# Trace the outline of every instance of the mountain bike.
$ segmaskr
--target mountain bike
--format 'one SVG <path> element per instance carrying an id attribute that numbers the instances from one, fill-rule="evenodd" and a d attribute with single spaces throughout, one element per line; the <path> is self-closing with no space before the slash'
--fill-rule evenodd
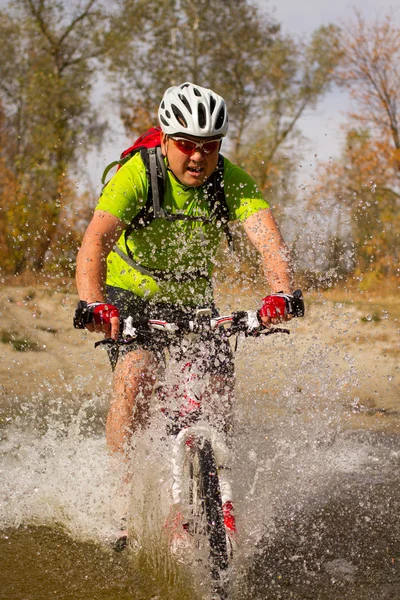
<path id="1" fill-rule="evenodd" d="M 215 410 L 205 411 L 205 381 L 198 367 L 201 360 L 201 340 L 211 332 L 227 338 L 239 334 L 256 337 L 280 333 L 290 334 L 288 329 L 277 327 L 264 327 L 260 322 L 256 311 L 243 311 L 220 317 L 212 317 L 210 309 L 199 309 L 193 319 L 185 319 L 171 323 L 160 319 L 142 320 L 132 316 L 124 320 L 121 338 L 116 341 L 109 339 L 102 340 L 94 345 L 125 346 L 157 333 L 172 339 L 177 336 L 184 336 L 188 340 L 178 378 L 178 383 L 161 382 L 155 391 L 156 404 L 165 418 L 165 434 L 172 442 L 170 461 L 172 478 L 170 488 L 171 506 L 169 524 L 174 524 L 179 536 L 171 539 L 171 548 L 174 553 L 182 547 L 186 554 L 188 541 L 194 552 L 206 553 L 211 572 L 213 597 L 222 600 L 226 598 L 229 581 L 228 568 L 235 549 L 236 526 L 233 509 L 232 487 L 229 476 L 230 466 L 230 453 L 225 420 L 220 420 L 217 426 Z"/>

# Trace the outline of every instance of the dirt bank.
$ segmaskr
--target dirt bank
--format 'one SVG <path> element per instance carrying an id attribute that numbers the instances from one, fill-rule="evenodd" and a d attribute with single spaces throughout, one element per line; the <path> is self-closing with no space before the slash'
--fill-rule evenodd
<path id="1" fill-rule="evenodd" d="M 292 370 L 299 376 L 304 368 L 304 378 L 310 377 L 309 370 L 304 367 L 304 361 L 313 362 L 314 381 L 308 381 L 307 391 L 321 383 L 315 374 L 319 361 L 328 360 L 343 391 L 342 400 L 346 405 L 355 426 L 389 427 L 400 431 L 400 300 L 388 297 L 368 302 L 360 298 L 355 301 L 340 299 L 331 300 L 321 296 L 308 299 L 306 319 L 291 324 L 290 344 L 282 338 L 271 343 L 263 339 L 256 349 L 246 341 L 240 344 L 237 356 L 238 388 L 255 388 L 271 394 L 271 402 Z M 0 296 L 1 332 L 0 357 L 0 407 L 7 408 L 14 398 L 35 397 L 44 401 L 51 395 L 74 397 L 75 389 L 79 389 L 77 403 L 85 395 L 109 393 L 110 387 L 110 373 L 106 353 L 102 349 L 94 350 L 95 337 L 72 328 L 72 314 L 78 298 L 68 288 L 55 290 L 44 285 L 16 286 L 3 286 Z M 230 303 L 225 300 L 221 303 L 224 310 L 256 306 L 256 298 L 247 298 L 231 292 Z M 321 381 L 325 373 L 321 370 Z"/>

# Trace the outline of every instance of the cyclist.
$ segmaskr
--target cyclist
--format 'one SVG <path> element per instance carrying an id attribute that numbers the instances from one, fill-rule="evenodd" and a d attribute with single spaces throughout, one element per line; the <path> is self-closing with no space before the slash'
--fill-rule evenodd
<path id="1" fill-rule="evenodd" d="M 220 147 L 228 129 L 228 116 L 225 100 L 213 91 L 189 82 L 166 89 L 158 114 L 161 131 L 161 150 L 167 170 L 164 197 L 161 205 L 171 213 L 205 217 L 203 221 L 154 219 L 147 226 L 131 231 L 126 240 L 124 232 L 145 203 L 150 186 L 141 156 L 137 153 L 117 172 L 102 192 L 78 254 L 76 278 L 78 293 L 86 312 L 88 330 L 103 333 L 116 339 L 119 333 L 120 319 L 133 314 L 172 321 L 177 314 L 190 314 L 198 307 L 211 306 L 215 313 L 211 277 L 214 258 L 224 232 L 219 223 L 207 220 L 211 213 L 207 185 L 218 164 Z M 291 265 L 286 246 L 267 202 L 251 177 L 242 169 L 223 157 L 223 184 L 230 221 L 239 220 L 251 242 L 260 253 L 267 283 L 272 293 L 263 300 L 260 314 L 265 325 L 290 318 L 286 313 L 284 299 L 275 293 L 292 294 Z M 147 403 L 154 385 L 158 366 L 164 354 L 160 345 L 143 342 L 129 347 L 114 364 L 114 389 L 106 426 L 107 443 L 111 452 L 126 456 L 132 434 L 145 419 Z M 232 359 L 229 344 L 211 335 L 204 359 L 205 370 L 212 372 L 221 392 L 230 393 L 233 379 Z M 126 244 L 133 260 L 125 260 Z M 121 531 L 121 539 L 125 542 L 127 531 Z"/>

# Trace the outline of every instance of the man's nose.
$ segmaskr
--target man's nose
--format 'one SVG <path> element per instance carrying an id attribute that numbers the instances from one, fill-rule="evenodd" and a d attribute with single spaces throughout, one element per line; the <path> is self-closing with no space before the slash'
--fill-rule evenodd
<path id="1" fill-rule="evenodd" d="M 205 155 L 205 153 L 202 146 L 196 146 L 196 147 L 193 152 L 190 156 L 193 160 L 202 160 Z"/>

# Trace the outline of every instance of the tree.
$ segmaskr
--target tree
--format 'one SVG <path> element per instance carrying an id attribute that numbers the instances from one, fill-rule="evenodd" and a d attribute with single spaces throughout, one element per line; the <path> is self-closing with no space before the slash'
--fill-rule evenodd
<path id="1" fill-rule="evenodd" d="M 343 30 L 342 46 L 346 51 L 338 75 L 343 86 L 350 90 L 354 103 L 354 108 L 346 125 L 346 142 L 341 158 L 324 167 L 320 192 L 323 199 L 327 196 L 335 199 L 336 205 L 349 212 L 351 219 L 351 227 L 356 259 L 354 265 L 355 274 L 371 280 L 384 276 L 396 275 L 399 262 L 400 208 L 400 127 L 399 115 L 400 99 L 400 29 L 394 25 L 390 15 L 368 25 L 357 12 L 355 21 Z"/>
<path id="2" fill-rule="evenodd" d="M 46 0 L 16 0 L 12 14 L 0 13 L 0 42 L 3 50 L 0 60 L 0 98 L 3 103 L 7 125 L 6 136 L 9 144 L 3 158 L 16 183 L 16 189 L 6 192 L 8 198 L 13 194 L 14 211 L 6 217 L 7 245 L 12 256 L 13 272 L 18 273 L 29 267 L 39 270 L 43 268 L 46 255 L 55 236 L 70 186 L 69 174 L 83 152 L 101 133 L 102 128 L 90 100 L 90 93 L 94 78 L 94 59 L 104 54 L 107 18 L 99 0 L 88 0 L 71 4 Z"/>
<path id="3" fill-rule="evenodd" d="M 8 271 L 12 269 L 12 262 L 10 254 L 9 241 L 18 233 L 15 231 L 10 231 L 9 226 L 11 222 L 11 217 L 13 210 L 13 200 L 16 194 L 16 182 L 12 172 L 8 169 L 6 158 L 8 148 L 7 147 L 9 138 L 7 134 L 5 116 L 3 108 L 0 102 L 0 253 L 2 257 L 3 270 Z"/>
<path id="4" fill-rule="evenodd" d="M 373 281 L 377 278 L 396 274 L 399 261 L 399 244 L 400 226 L 399 211 L 400 197 L 393 184 L 396 180 L 392 149 L 386 142 L 373 137 L 368 130 L 350 129 L 347 134 L 346 144 L 340 159 L 325 167 L 318 196 L 320 201 L 325 204 L 329 197 L 340 214 L 350 216 L 352 241 L 354 246 L 355 259 L 353 266 L 356 275 L 366 277 Z"/>
<path id="5" fill-rule="evenodd" d="M 213 87 L 223 95 L 230 89 L 231 109 L 232 115 L 238 115 L 243 112 L 243 106 L 249 107 L 255 98 L 262 93 L 262 78 L 254 67 L 258 63 L 265 44 L 270 45 L 279 28 L 277 24 L 264 17 L 246 1 L 228 2 L 224 0 L 200 0 L 195 3 L 185 0 L 121 0 L 121 11 L 114 28 L 121 32 L 122 47 L 115 43 L 113 61 L 118 78 L 123 75 L 120 87 L 120 104 L 125 124 L 130 131 L 138 132 L 147 124 L 154 123 L 161 96 L 167 87 L 188 80 Z M 239 40 L 245 41 L 241 53 L 237 53 Z M 243 95 L 243 87 L 247 87 L 247 97 Z M 240 117 L 231 120 L 239 124 Z M 247 43 L 252 34 L 252 44 Z"/>
<path id="6" fill-rule="evenodd" d="M 287 139 L 305 108 L 314 104 L 327 90 L 339 57 L 337 29 L 332 26 L 322 28 L 313 35 L 310 44 L 295 43 L 292 39 L 281 35 L 279 24 L 248 0 L 200 0 L 194 3 L 189 0 L 121 0 L 121 16 L 116 18 L 123 43 L 123 49 L 116 44 L 111 58 L 120 83 L 119 103 L 126 130 L 135 135 L 155 122 L 160 98 L 167 87 L 188 80 L 214 89 L 227 100 L 230 117 L 230 154 L 236 162 L 241 162 L 248 153 L 248 145 L 244 139 L 253 128 L 266 131 L 265 163 L 271 163 L 277 150 Z"/>
<path id="7" fill-rule="evenodd" d="M 392 147 L 392 155 L 393 167 L 400 178 L 400 28 L 396 26 L 391 14 L 368 25 L 357 11 L 356 18 L 352 24 L 344 29 L 342 45 L 346 50 L 341 68 L 339 72 L 339 77 L 343 85 L 349 89 L 356 105 L 356 109 L 350 116 L 363 127 L 367 127 L 374 137 L 382 139 Z"/>

